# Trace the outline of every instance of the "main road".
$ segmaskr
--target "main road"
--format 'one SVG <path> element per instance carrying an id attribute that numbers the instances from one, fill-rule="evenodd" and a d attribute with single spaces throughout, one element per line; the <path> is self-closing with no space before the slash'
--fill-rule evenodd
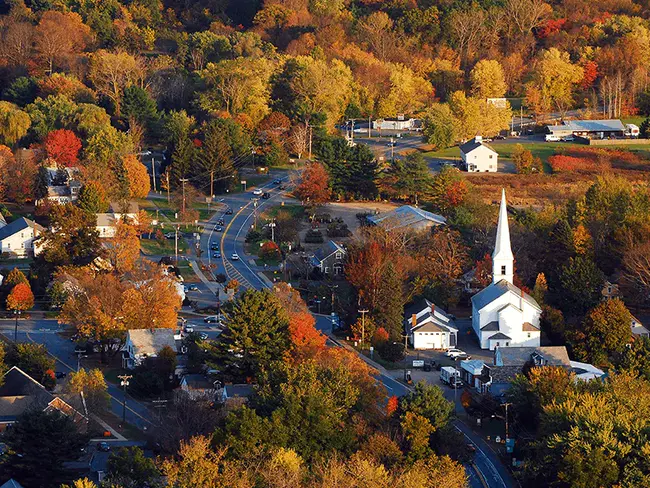
<path id="1" fill-rule="evenodd" d="M 280 204 L 293 202 L 284 191 L 279 190 L 278 184 L 268 183 L 258 188 L 270 194 L 268 199 L 257 199 L 252 193 L 233 195 L 222 200 L 223 211 L 216 213 L 204 228 L 200 242 L 204 264 L 215 265 L 213 269 L 215 273 L 223 273 L 230 279 L 237 279 L 243 288 L 263 289 L 272 287 L 272 282 L 263 274 L 264 268 L 256 265 L 254 260 L 244 252 L 245 237 L 264 208 Z M 469 482 L 472 488 L 510 488 L 515 486 L 515 482 L 495 452 L 463 422 L 456 420 L 453 425 L 476 447 L 473 462 L 474 470 L 468 469 Z M 389 395 L 402 396 L 408 393 L 412 389 L 379 369 L 377 378 L 386 388 Z M 332 324 L 329 317 L 315 314 L 316 327 L 328 336 L 328 346 L 341 346 L 331 335 Z M 211 257 L 210 245 L 218 241 L 221 257 L 217 262 Z M 214 225 L 218 219 L 224 219 L 225 226 L 221 232 L 215 232 Z M 287 175 L 276 174 L 271 176 L 286 184 Z M 225 215 L 225 208 L 233 209 L 232 215 Z M 234 252 L 239 256 L 238 260 L 231 259 Z"/>

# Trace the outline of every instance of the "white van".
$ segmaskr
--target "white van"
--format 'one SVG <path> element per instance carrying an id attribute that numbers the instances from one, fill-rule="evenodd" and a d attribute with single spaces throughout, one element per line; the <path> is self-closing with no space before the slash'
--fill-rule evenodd
<path id="1" fill-rule="evenodd" d="M 552 134 L 546 134 L 545 137 L 545 141 L 548 142 L 558 142 L 561 140 L 559 136 L 551 133 Z"/>

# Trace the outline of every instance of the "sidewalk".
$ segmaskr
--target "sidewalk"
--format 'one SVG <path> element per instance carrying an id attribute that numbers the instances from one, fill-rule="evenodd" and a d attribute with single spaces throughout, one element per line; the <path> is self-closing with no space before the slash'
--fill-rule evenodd
<path id="1" fill-rule="evenodd" d="M 96 415 L 92 413 L 92 418 L 98 423 L 106 430 L 111 432 L 115 439 L 108 440 L 103 438 L 97 439 L 91 439 L 91 441 L 102 441 L 111 442 L 124 441 L 128 440 L 108 424 L 102 419 Z"/>

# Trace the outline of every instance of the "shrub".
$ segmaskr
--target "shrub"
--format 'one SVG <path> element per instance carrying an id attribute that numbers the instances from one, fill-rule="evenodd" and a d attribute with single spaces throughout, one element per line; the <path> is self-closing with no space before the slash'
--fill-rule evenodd
<path id="1" fill-rule="evenodd" d="M 245 240 L 246 244 L 247 243 L 258 241 L 263 238 L 262 237 L 262 233 L 261 232 L 254 229 L 251 229 L 247 234 Z"/>
<path id="2" fill-rule="evenodd" d="M 327 235 L 330 237 L 347 237 L 352 234 L 347 225 L 348 224 L 335 222 L 327 225 Z"/>
<path id="3" fill-rule="evenodd" d="M 391 362 L 396 362 L 400 361 L 405 358 L 405 353 L 403 344 L 394 342 L 385 342 L 377 346 L 377 351 L 379 355 L 383 360 Z"/>
<path id="4" fill-rule="evenodd" d="M 323 235 L 322 235 L 321 231 L 317 230 L 309 230 L 305 236 L 304 241 L 306 243 L 323 243 L 324 241 Z"/>
<path id="5" fill-rule="evenodd" d="M 266 260 L 270 260 L 279 259 L 281 255 L 278 245 L 272 241 L 267 241 L 261 247 L 259 255 L 262 259 Z"/>

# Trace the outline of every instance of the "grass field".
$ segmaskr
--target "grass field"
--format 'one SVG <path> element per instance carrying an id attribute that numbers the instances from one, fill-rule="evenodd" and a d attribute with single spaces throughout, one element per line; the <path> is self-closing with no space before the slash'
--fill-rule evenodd
<path id="1" fill-rule="evenodd" d="M 147 255 L 175 255 L 175 239 L 166 239 L 162 240 L 152 239 L 141 239 L 140 242 L 142 252 Z M 185 254 L 188 248 L 186 241 L 181 237 L 179 235 L 178 244 L 178 250 L 179 254 Z"/>
<path id="2" fill-rule="evenodd" d="M 261 219 L 272 219 L 277 215 L 279 211 L 284 211 L 289 213 L 293 219 L 301 219 L 304 215 L 304 207 L 300 205 L 296 204 L 287 204 L 283 206 L 281 205 L 275 205 L 265 210 L 261 215 Z"/>

